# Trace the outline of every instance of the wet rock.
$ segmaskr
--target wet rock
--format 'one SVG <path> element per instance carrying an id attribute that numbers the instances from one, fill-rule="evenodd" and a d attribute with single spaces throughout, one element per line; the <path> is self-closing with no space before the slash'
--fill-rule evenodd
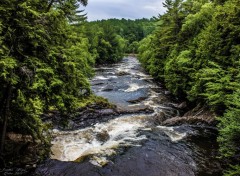
<path id="1" fill-rule="evenodd" d="M 59 124 L 59 128 L 63 130 L 71 130 L 75 128 L 75 126 L 76 126 L 74 121 L 67 119 L 63 119 L 61 123 Z"/>
<path id="2" fill-rule="evenodd" d="M 79 108 L 76 112 L 69 114 L 66 116 L 61 115 L 58 111 L 52 111 L 42 115 L 42 120 L 46 123 L 51 123 L 54 129 L 69 130 L 75 130 L 81 128 L 88 127 L 86 126 L 91 126 L 97 123 L 104 122 L 114 117 L 119 114 L 118 113 L 115 106 L 104 102 L 102 103 L 95 103 L 82 108 Z"/>
<path id="3" fill-rule="evenodd" d="M 179 110 L 183 110 L 183 109 L 187 108 L 187 103 L 185 102 L 183 102 L 179 104 L 173 103 L 169 103 L 168 106 L 179 109 Z"/>
<path id="4" fill-rule="evenodd" d="M 100 132 L 96 135 L 97 140 L 103 142 L 107 142 L 105 141 L 109 140 L 110 137 L 107 131 L 108 130 L 104 130 Z"/>
<path id="5" fill-rule="evenodd" d="M 200 125 L 202 124 L 213 125 L 213 126 L 216 125 L 216 117 L 214 113 L 208 112 L 203 113 L 205 114 L 197 115 L 191 115 L 180 117 L 174 117 L 166 120 L 161 124 L 164 125 L 169 126 L 173 126 L 185 124 Z"/>
<path id="6" fill-rule="evenodd" d="M 98 167 L 92 165 L 91 163 L 87 162 L 83 163 L 83 164 L 75 162 L 64 162 L 56 160 L 48 160 L 36 170 L 36 175 L 49 176 L 55 175 L 60 176 L 73 176 L 77 175 L 82 176 L 99 176 L 98 171 Z"/>
<path id="7" fill-rule="evenodd" d="M 142 78 L 142 80 L 148 82 L 149 83 L 153 83 L 153 78 Z M 154 88 L 152 89 L 156 89 L 158 88 Z"/>
<path id="8" fill-rule="evenodd" d="M 146 96 L 142 97 L 139 97 L 135 99 L 129 100 L 126 101 L 133 104 L 135 103 L 138 103 L 148 98 L 149 97 L 144 97 Z"/>
<path id="9" fill-rule="evenodd" d="M 135 105 L 137 106 L 125 107 L 117 107 L 117 112 L 120 114 L 126 114 L 141 113 L 152 113 L 154 112 L 153 109 L 145 105 Z"/>
<path id="10" fill-rule="evenodd" d="M 102 109 L 104 110 L 100 110 L 98 111 L 100 115 L 105 115 L 103 116 L 108 115 L 117 115 L 115 110 L 111 109 Z"/>
<path id="11" fill-rule="evenodd" d="M 110 92 L 108 91 L 113 91 L 114 90 L 114 86 L 112 85 L 108 85 L 101 91 Z"/>
<path id="12" fill-rule="evenodd" d="M 166 120 L 161 124 L 163 125 L 172 126 L 185 124 L 198 125 L 205 125 L 216 126 L 217 123 L 216 118 L 216 114 L 210 111 L 207 107 L 203 106 L 201 106 L 201 103 L 191 110 L 187 112 L 181 117 L 177 116 Z M 183 104 L 184 105 L 186 103 L 182 103 L 179 105 Z"/>
<path id="13" fill-rule="evenodd" d="M 157 114 L 154 116 L 154 122 L 157 124 L 161 124 L 165 119 L 166 121 L 166 117 L 164 112 L 161 112 Z"/>
<path id="14" fill-rule="evenodd" d="M 81 163 L 82 162 L 88 159 L 90 159 L 88 158 L 92 156 L 90 155 L 83 155 L 81 156 L 74 161 L 75 162 Z"/>
<path id="15" fill-rule="evenodd" d="M 73 117 L 73 121 L 75 124 L 74 129 L 72 130 L 82 128 L 94 125 L 97 123 L 99 123 L 107 121 L 115 117 L 119 114 L 116 109 L 101 109 L 87 108 Z"/>
<path id="16" fill-rule="evenodd" d="M 223 171 L 222 167 L 222 163 L 226 161 L 220 160 L 217 156 L 219 155 L 218 150 L 217 136 L 218 132 L 217 128 L 215 127 L 203 125 L 199 126 L 200 125 L 183 125 L 178 128 L 182 128 L 182 130 L 185 130 L 188 134 L 187 138 L 188 144 L 192 149 L 194 151 L 193 156 L 197 164 L 198 169 L 196 173 L 196 175 L 203 176 L 207 175 L 212 176 L 221 176 L 223 175 L 222 171 Z"/>
<path id="17" fill-rule="evenodd" d="M 154 103 L 159 104 L 163 104 L 169 100 L 164 96 L 158 96 L 160 97 L 156 97 L 152 99 Z M 168 105 L 167 104 L 167 106 L 168 106 Z"/>
<path id="18" fill-rule="evenodd" d="M 177 107 L 179 109 L 185 109 L 187 107 L 187 103 L 185 102 L 180 103 Z"/>
<path id="19" fill-rule="evenodd" d="M 120 71 L 116 73 L 117 76 L 121 76 L 130 75 L 130 73 L 124 71 Z"/>
<path id="20" fill-rule="evenodd" d="M 92 82 L 92 86 L 104 85 L 103 84 L 105 83 L 103 82 L 94 82 L 96 83 Z"/>

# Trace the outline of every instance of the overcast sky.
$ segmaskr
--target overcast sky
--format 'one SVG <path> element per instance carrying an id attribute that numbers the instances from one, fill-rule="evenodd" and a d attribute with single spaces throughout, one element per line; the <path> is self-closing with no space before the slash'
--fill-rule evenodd
<path id="1" fill-rule="evenodd" d="M 88 0 L 88 4 L 86 8 L 85 9 L 85 13 L 86 11 L 88 17 L 88 21 L 98 20 L 105 19 L 113 18 L 117 18 L 122 19 L 120 18 L 131 19 L 137 19 L 145 17 L 146 18 L 150 18 L 153 16 L 158 16 L 158 14 L 163 14 L 164 10 L 163 6 L 162 5 L 163 0 Z"/>

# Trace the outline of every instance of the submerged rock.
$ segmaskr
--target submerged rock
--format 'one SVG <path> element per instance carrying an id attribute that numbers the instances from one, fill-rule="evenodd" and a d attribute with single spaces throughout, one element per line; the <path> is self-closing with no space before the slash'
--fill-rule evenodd
<path id="1" fill-rule="evenodd" d="M 162 124 L 162 123 L 166 118 L 166 116 L 164 112 L 162 111 L 158 113 L 154 116 L 154 120 L 156 124 Z"/>
<path id="2" fill-rule="evenodd" d="M 120 71 L 116 73 L 117 76 L 121 76 L 130 75 L 130 73 L 124 71 Z"/>
<path id="3" fill-rule="evenodd" d="M 102 142 L 106 142 L 110 137 L 110 136 L 106 130 L 104 130 L 100 132 L 96 135 L 97 140 Z"/>
<path id="4" fill-rule="evenodd" d="M 127 100 L 127 102 L 134 104 L 134 103 L 138 103 L 142 101 L 147 99 L 149 97 L 142 96 L 144 97 L 139 97 L 135 99 Z"/>
<path id="5" fill-rule="evenodd" d="M 114 86 L 112 85 L 108 85 L 104 88 L 103 89 L 102 91 L 109 92 L 109 91 L 113 91 L 114 90 Z"/>

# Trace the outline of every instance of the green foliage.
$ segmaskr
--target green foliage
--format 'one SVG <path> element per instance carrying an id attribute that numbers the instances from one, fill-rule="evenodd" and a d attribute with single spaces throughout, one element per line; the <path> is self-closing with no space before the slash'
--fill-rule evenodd
<path id="1" fill-rule="evenodd" d="M 94 59 L 96 64 L 112 63 L 116 62 L 122 59 L 125 51 L 125 47 L 126 43 L 125 39 L 123 38 L 115 32 L 113 26 L 109 25 L 102 25 L 101 23 L 97 24 L 93 23 L 86 23 L 86 26 L 82 27 L 84 32 L 88 38 L 90 48 L 89 52 L 90 51 Z"/>
<path id="2" fill-rule="evenodd" d="M 130 53 L 134 53 L 132 54 L 137 53 L 138 47 L 139 45 L 137 41 L 135 41 L 128 46 L 128 52 Z"/>
<path id="3" fill-rule="evenodd" d="M 239 142 L 240 137 L 239 135 L 240 131 L 239 127 L 240 123 L 239 112 L 240 114 L 240 108 L 231 108 L 225 113 L 223 117 L 219 118 L 220 122 L 221 122 L 219 126 L 221 135 L 218 139 L 218 140 L 221 145 L 220 151 L 224 157 L 229 157 L 239 154 L 239 147 L 240 143 Z M 240 96 L 236 97 L 239 98 L 239 97 Z M 239 101 L 239 100 L 240 99 L 236 100 Z"/>
<path id="4" fill-rule="evenodd" d="M 104 108 L 115 108 L 115 105 L 112 104 L 108 102 L 108 100 L 102 97 L 97 96 L 93 95 L 91 95 L 82 99 L 79 99 L 78 103 L 78 107 L 83 108 L 83 107 L 87 107 L 92 105 L 96 105 L 101 107 Z"/>
<path id="5" fill-rule="evenodd" d="M 178 56 L 174 58 L 175 54 L 174 52 L 176 52 L 174 49 L 171 54 L 173 57 L 166 62 L 165 67 L 165 73 L 164 77 L 166 82 L 166 87 L 170 89 L 171 89 L 174 94 L 182 97 L 182 98 L 186 97 L 187 93 L 187 92 L 190 88 L 191 76 L 194 72 L 194 70 L 192 60 L 192 55 L 191 51 L 187 50 L 181 52 Z"/>
<path id="6" fill-rule="evenodd" d="M 132 20 L 120 19 L 122 20 L 114 19 L 107 20 L 103 20 L 99 21 L 88 22 L 81 26 L 75 26 L 79 29 L 84 33 L 85 33 L 88 38 L 89 44 L 89 50 L 95 61 L 95 63 L 100 64 L 113 63 L 118 61 L 122 59 L 125 53 L 137 53 L 139 44 L 137 43 L 151 33 L 155 27 L 154 23 L 154 19 L 146 19 Z"/>
<path id="7" fill-rule="evenodd" d="M 182 44 L 184 44 L 182 48 L 185 47 L 194 47 L 194 45 L 193 44 L 198 40 L 194 38 L 201 32 L 204 27 L 208 25 L 212 18 L 212 14 L 213 14 L 215 10 L 214 5 L 213 3 L 206 3 L 201 6 L 201 8 L 194 13 L 190 13 L 190 14 L 186 16 L 183 22 L 182 27 L 180 33 L 180 37 Z M 193 7 L 192 7 L 194 10 L 196 3 L 198 7 L 199 5 L 200 4 L 195 1 L 193 2 Z M 196 49 L 194 48 L 190 48 L 194 51 Z"/>
<path id="8" fill-rule="evenodd" d="M 231 169 L 226 172 L 225 172 L 224 176 L 238 176 L 240 173 L 240 165 L 235 165 L 237 166 L 231 166 Z"/>
<path id="9" fill-rule="evenodd" d="M 240 24 L 239 20 L 240 8 L 240 1 L 236 0 L 229 0 L 209 2 L 208 0 L 189 0 L 185 1 L 175 0 L 166 0 L 163 5 L 167 8 L 167 12 L 158 18 L 158 26 L 152 35 L 142 40 L 139 47 L 139 59 L 146 70 L 156 78 L 164 81 L 166 86 L 172 93 L 181 98 L 185 98 L 193 104 L 197 104 L 200 102 L 206 104 L 214 110 L 219 116 L 219 128 L 220 134 L 218 139 L 222 156 L 230 158 L 239 155 L 240 128 L 239 119 L 240 112 L 239 108 L 240 100 L 239 94 L 240 86 L 240 34 Z M 238 165 L 232 171 L 228 171 L 226 175 L 240 175 Z M 240 164 L 240 159 L 236 158 L 236 164 Z"/>
<path id="10" fill-rule="evenodd" d="M 136 53 L 138 46 L 138 42 L 151 33 L 155 27 L 154 23 L 154 19 L 147 19 L 143 18 L 143 19 L 134 20 L 118 19 L 111 19 L 107 20 L 95 21 L 87 23 L 87 31 L 89 38 L 91 44 L 92 42 L 92 50 L 102 53 L 101 56 L 97 55 L 96 62 L 104 63 L 105 62 L 114 62 L 120 59 L 112 59 L 115 58 L 121 58 L 123 55 L 123 53 Z M 102 38 L 111 44 L 111 46 L 109 46 L 105 43 L 98 42 Z M 112 45 L 112 40 L 117 40 L 118 45 Z M 113 48 L 117 54 L 112 54 L 109 48 Z M 113 36 L 109 37 L 114 34 L 117 38 Z M 106 58 L 100 58 L 104 56 Z"/>
<path id="11" fill-rule="evenodd" d="M 43 124 L 40 117 L 43 113 L 49 110 L 49 107 L 53 107 L 63 113 L 71 111 L 76 108 L 77 101 L 90 93 L 90 88 L 88 79 L 93 73 L 91 66 L 94 64 L 94 59 L 89 50 L 89 43 L 84 33 L 75 32 L 75 28 L 68 22 L 81 23 L 82 16 L 77 15 L 77 9 L 79 6 L 79 2 L 86 5 L 87 1 L 68 1 L 62 0 L 60 4 L 54 1 L 25 0 L 27 1 L 10 0 L 0 1 L 0 11 L 1 15 L 0 20 L 0 81 L 1 85 L 0 94 L 0 100 L 1 102 L 0 111 L 5 113 L 0 114 L 1 119 L 0 122 L 2 127 L 5 117 L 9 120 L 8 131 L 15 131 L 24 134 L 31 134 L 35 141 L 40 140 L 42 144 L 47 147 L 45 148 L 49 153 L 49 140 L 47 137 L 47 125 Z M 10 116 L 8 115 L 10 110 Z"/>
<path id="12" fill-rule="evenodd" d="M 82 15 L 82 11 L 78 11 L 80 5 L 87 5 L 87 0 L 63 0 L 59 1 L 49 0 L 27 0 L 23 1 L 13 0 L 0 1 L 0 4 L 0 70 L 0 101 L 2 102 L 0 106 L 0 124 L 2 128 L 8 120 L 7 131 L 12 131 L 32 135 L 34 141 L 41 141 L 43 148 L 47 150 L 42 155 L 48 154 L 49 150 L 48 125 L 43 123 L 40 118 L 42 114 L 54 109 L 60 111 L 63 115 L 71 112 L 80 107 L 96 103 L 106 107 L 113 108 L 106 100 L 92 95 L 91 94 L 88 78 L 93 76 L 93 71 L 92 66 L 96 63 L 111 63 L 119 61 L 123 56 L 127 49 L 131 52 L 136 52 L 140 40 L 151 32 L 154 28 L 152 20 L 144 19 L 135 21 L 122 19 L 123 20 L 106 20 L 88 23 L 84 21 L 86 15 Z M 1 136 L 4 136 L 5 130 Z"/>
<path id="13" fill-rule="evenodd" d="M 121 37 L 117 35 L 112 27 L 113 26 L 103 26 L 102 29 L 103 30 L 101 34 L 100 32 L 98 44 L 97 48 L 98 56 L 96 59 L 96 62 L 99 63 L 113 63 L 118 61 L 123 58 L 123 53 L 124 41 Z"/>
<path id="14" fill-rule="evenodd" d="M 148 36 L 141 41 L 140 40 L 138 51 L 139 55 L 139 59 L 145 68 L 149 71 L 148 64 L 149 66 L 149 60 L 153 57 L 153 53 L 151 45 L 152 37 L 154 36 L 150 35 Z"/>

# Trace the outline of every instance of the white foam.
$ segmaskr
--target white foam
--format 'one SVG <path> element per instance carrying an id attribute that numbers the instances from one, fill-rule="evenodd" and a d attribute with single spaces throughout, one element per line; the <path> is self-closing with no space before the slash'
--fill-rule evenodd
<path id="1" fill-rule="evenodd" d="M 170 137 L 171 141 L 173 141 L 173 142 L 181 140 L 185 137 L 186 137 L 187 134 L 186 133 L 182 133 L 175 131 L 173 127 L 159 126 L 156 127 L 164 131 L 164 133 Z"/>
<path id="2" fill-rule="evenodd" d="M 109 78 L 102 76 L 98 76 L 94 77 L 94 80 L 107 80 Z"/>
<path id="3" fill-rule="evenodd" d="M 124 92 L 133 92 L 138 90 L 142 88 L 144 88 L 144 86 L 141 86 L 135 83 L 131 84 L 130 84 L 128 89 L 124 90 Z"/>
<path id="4" fill-rule="evenodd" d="M 114 119 L 106 123 L 101 123 L 97 124 L 93 127 L 80 130 L 66 132 L 57 130 L 53 131 L 55 137 L 52 143 L 52 154 L 51 158 L 60 160 L 65 161 L 73 161 L 83 156 L 97 155 L 102 157 L 109 156 L 115 154 L 115 151 L 118 147 L 135 145 L 137 141 L 140 141 L 147 138 L 143 135 L 138 137 L 138 130 L 143 128 L 146 124 L 143 116 L 132 115 L 134 116 L 124 116 L 117 119 Z M 109 138 L 105 142 L 97 140 L 97 134 L 104 132 L 109 134 Z M 101 165 L 101 162 L 97 161 L 96 162 Z M 106 163 L 102 161 L 102 163 Z"/>

